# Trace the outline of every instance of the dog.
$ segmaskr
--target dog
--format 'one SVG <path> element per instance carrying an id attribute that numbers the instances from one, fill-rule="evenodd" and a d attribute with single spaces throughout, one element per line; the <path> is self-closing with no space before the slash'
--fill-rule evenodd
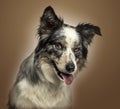
<path id="1" fill-rule="evenodd" d="M 101 37 L 101 33 L 100 28 L 89 23 L 83 23 L 79 24 L 76 26 L 72 26 L 64 23 L 63 19 L 59 18 L 56 14 L 54 10 L 51 6 L 48 6 L 44 11 L 42 16 L 40 19 L 40 25 L 38 29 L 38 33 L 39 39 L 37 46 L 33 52 L 23 61 L 20 67 L 20 69 L 15 82 L 10 92 L 9 97 L 8 108 L 11 109 L 53 109 L 66 108 L 64 109 L 71 107 L 71 100 L 70 87 L 73 81 L 73 80 L 80 71 L 85 65 L 87 58 L 88 51 L 88 47 L 92 41 L 94 36 L 96 35 L 100 35 Z"/>

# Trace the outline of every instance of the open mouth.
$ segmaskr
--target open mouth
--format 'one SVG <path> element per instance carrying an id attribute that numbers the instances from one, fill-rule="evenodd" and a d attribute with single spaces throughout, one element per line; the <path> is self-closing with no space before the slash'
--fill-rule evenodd
<path id="1" fill-rule="evenodd" d="M 71 74 L 65 73 L 60 71 L 57 67 L 55 63 L 56 62 L 52 62 L 54 67 L 57 72 L 58 77 L 62 80 L 65 81 L 66 84 L 69 85 L 72 83 L 73 79 L 73 75 Z"/>

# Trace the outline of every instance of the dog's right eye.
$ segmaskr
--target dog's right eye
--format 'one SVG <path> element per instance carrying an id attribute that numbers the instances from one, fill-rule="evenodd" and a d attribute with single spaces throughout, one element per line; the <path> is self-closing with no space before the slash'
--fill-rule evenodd
<path id="1" fill-rule="evenodd" d="M 60 43 L 56 43 L 55 45 L 54 43 L 54 47 L 59 50 L 62 50 L 63 48 L 61 44 Z"/>

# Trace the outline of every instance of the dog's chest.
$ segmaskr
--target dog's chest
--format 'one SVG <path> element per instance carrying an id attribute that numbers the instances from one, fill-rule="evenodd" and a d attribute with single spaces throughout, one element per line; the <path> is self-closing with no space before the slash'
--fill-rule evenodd
<path id="1" fill-rule="evenodd" d="M 69 100 L 68 94 L 68 90 L 65 88 L 60 88 L 56 89 L 56 88 L 44 85 L 41 84 L 40 86 L 38 85 L 32 86 L 29 84 L 24 80 L 25 81 L 21 81 L 23 82 L 19 84 L 20 88 L 21 88 L 21 92 L 20 97 L 21 98 L 28 100 L 29 98 L 30 102 L 34 105 L 32 106 L 39 107 L 51 107 L 49 108 L 55 107 L 59 107 L 63 106 L 63 107 L 68 105 L 70 103 L 68 103 L 70 99 Z"/>

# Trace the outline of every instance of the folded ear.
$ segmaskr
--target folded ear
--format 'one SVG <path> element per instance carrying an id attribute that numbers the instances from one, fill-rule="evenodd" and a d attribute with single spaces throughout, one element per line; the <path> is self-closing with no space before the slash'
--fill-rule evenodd
<path id="1" fill-rule="evenodd" d="M 76 29 L 80 34 L 83 38 L 84 42 L 85 40 L 85 44 L 87 44 L 87 45 L 91 43 L 92 40 L 95 35 L 96 34 L 101 36 L 101 32 L 99 27 L 97 26 L 95 26 L 91 24 L 79 24 L 76 28 Z"/>
<path id="2" fill-rule="evenodd" d="M 45 34 L 50 34 L 52 31 L 57 29 L 62 26 L 63 22 L 62 20 L 58 18 L 53 9 L 51 6 L 48 6 L 44 11 L 44 12 L 40 20 L 40 26 L 38 30 L 38 34 L 40 35 Z"/>

